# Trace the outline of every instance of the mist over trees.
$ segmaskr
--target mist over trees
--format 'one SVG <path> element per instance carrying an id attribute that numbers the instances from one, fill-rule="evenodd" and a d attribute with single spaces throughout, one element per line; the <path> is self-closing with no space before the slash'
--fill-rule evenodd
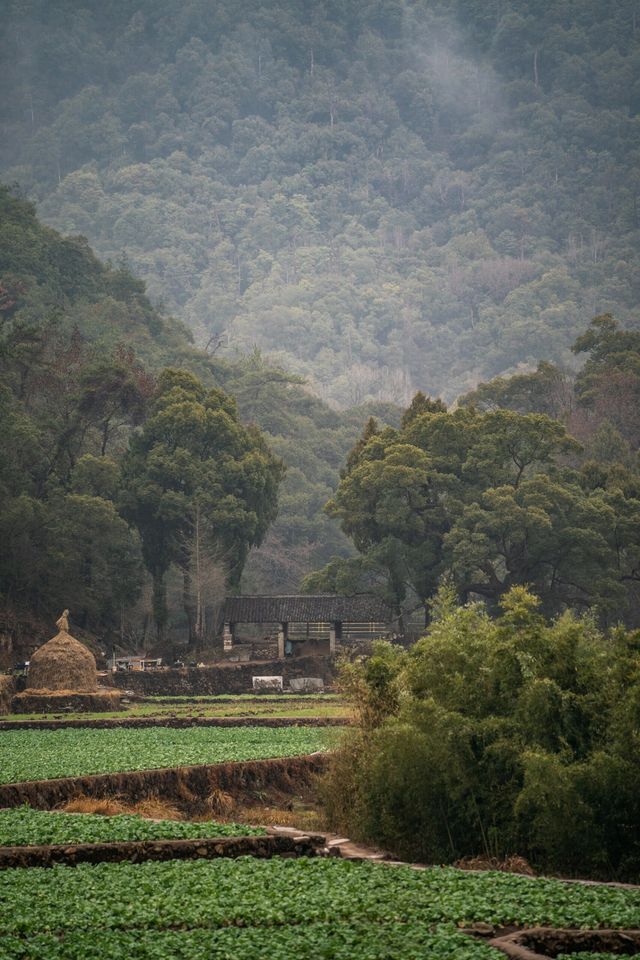
<path id="1" fill-rule="evenodd" d="M 196 348 L 186 328 L 150 305 L 142 283 L 122 267 L 104 266 L 82 239 L 67 239 L 38 222 L 32 205 L 0 186 L 0 410 L 4 451 L 0 463 L 0 613 L 8 624 L 25 615 L 51 617 L 62 603 L 73 604 L 76 624 L 110 637 L 154 620 L 161 633 L 176 623 L 196 642 L 210 641 L 216 627 L 216 608 L 227 589 L 237 589 L 242 572 L 247 589 L 259 592 L 296 591 L 303 576 L 335 555 L 346 556 L 353 551 L 347 537 L 323 510 L 338 481 L 339 469 L 368 415 L 374 413 L 384 422 L 399 423 L 400 410 L 380 403 L 339 413 L 308 392 L 295 376 L 267 364 L 257 351 L 233 363 Z M 167 580 L 181 580 L 179 596 L 172 598 L 167 620 Z"/>
<path id="2" fill-rule="evenodd" d="M 30 205 L 0 188 L 0 406 L 3 424 L 3 454 L 0 470 L 0 586 L 4 615 L 49 617 L 64 603 L 73 608 L 77 625 L 107 635 L 122 631 L 143 589 L 146 570 L 153 583 L 152 615 L 160 638 L 167 627 L 166 580 L 172 564 L 184 578 L 184 606 L 190 642 L 202 641 L 202 606 L 192 600 L 207 590 L 200 577 L 204 563 L 218 556 L 218 591 L 237 585 L 250 548 L 261 543 L 276 514 L 278 487 L 285 470 L 256 426 L 241 425 L 235 400 L 213 383 L 215 373 L 179 324 L 160 315 L 144 296 L 144 286 L 124 270 L 102 266 L 83 241 L 65 239 L 39 224 Z M 166 353 L 203 367 L 209 385 L 187 370 L 162 369 Z M 190 587 L 197 567 L 196 588 Z"/>
<path id="3" fill-rule="evenodd" d="M 261 593 L 307 589 L 384 592 L 401 609 L 424 603 L 451 573 L 463 597 L 482 596 L 494 605 L 514 584 L 528 583 L 540 594 L 546 612 L 596 605 L 602 617 L 636 619 L 640 338 L 638 327 L 638 26 L 634 3 L 436 1 L 320 3 L 93 1 L 7 3 L 4 53 L 6 135 L 0 145 L 0 173 L 18 186 L 2 193 L 0 312 L 3 318 L 3 406 L 11 455 L 1 469 L 11 507 L 4 515 L 14 559 L 6 564 L 6 593 L 35 608 L 45 607 L 59 590 L 33 562 L 47 531 L 43 559 L 87 524 L 69 517 L 76 510 L 113 537 L 113 566 L 97 555 L 82 567 L 110 577 L 112 595 L 85 597 L 87 622 L 114 624 L 143 579 L 132 572 L 156 562 L 155 615 L 165 622 L 162 565 L 183 581 L 182 610 L 192 634 L 202 622 L 203 569 L 213 581 Z M 150 494 L 152 432 L 165 415 L 162 372 L 167 367 L 187 377 L 167 392 L 179 391 L 189 475 L 189 511 L 173 502 L 176 538 L 145 544 L 146 510 L 162 511 L 176 481 L 166 472 Z M 248 503 L 254 495 L 248 462 L 245 478 L 215 473 L 197 434 L 208 417 L 227 430 L 223 438 L 240 458 L 265 457 L 266 497 L 250 519 L 233 503 L 225 515 L 235 534 L 207 543 L 207 521 L 238 482 Z M 86 235 L 65 239 L 36 220 L 24 195 L 36 200 L 39 215 L 65 233 Z"/>
<path id="4" fill-rule="evenodd" d="M 194 329 L 200 342 L 225 353 L 261 348 L 288 370 L 305 375 L 320 395 L 344 407 L 377 398 L 406 404 L 417 388 L 450 401 L 479 382 L 543 359 L 572 364 L 571 345 L 594 315 L 613 312 L 625 327 L 637 327 L 639 34 L 637 6 L 629 0 L 551 0 L 542 4 L 524 0 L 420 0 L 334 3 L 188 2 L 128 0 L 118 3 L 23 0 L 6 4 L 4 66 L 6 135 L 0 146 L 0 169 L 5 180 L 16 180 L 38 203 L 43 218 L 64 232 L 86 234 L 100 255 L 119 260 L 123 252 L 150 292 Z"/>

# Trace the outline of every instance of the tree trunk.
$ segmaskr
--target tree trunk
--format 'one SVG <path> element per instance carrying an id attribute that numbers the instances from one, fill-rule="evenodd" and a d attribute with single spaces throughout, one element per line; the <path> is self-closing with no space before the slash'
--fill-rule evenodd
<path id="1" fill-rule="evenodd" d="M 164 577 L 164 571 L 155 570 L 153 573 L 153 597 L 152 601 L 153 615 L 156 626 L 157 638 L 158 642 L 164 641 L 166 633 L 166 627 L 168 619 L 168 615 L 166 593 L 166 587 Z"/>
<path id="2" fill-rule="evenodd" d="M 191 648 L 195 643 L 195 612 L 192 593 L 192 582 L 190 573 L 187 567 L 183 572 L 183 607 L 187 618 L 188 626 L 188 643 Z"/>

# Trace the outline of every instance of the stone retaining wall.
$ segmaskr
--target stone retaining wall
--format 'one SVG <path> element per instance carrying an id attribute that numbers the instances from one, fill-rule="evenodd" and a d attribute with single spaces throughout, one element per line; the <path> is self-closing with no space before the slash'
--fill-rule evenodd
<path id="1" fill-rule="evenodd" d="M 328 657 L 298 657 L 282 660 L 238 663 L 226 663 L 200 668 L 173 668 L 147 672 L 135 671 L 113 674 L 109 682 L 119 688 L 147 696 L 180 696 L 248 693 L 252 691 L 252 677 L 258 675 L 283 675 L 285 686 L 289 679 L 307 676 L 322 677 L 325 683 L 330 683 L 335 677 L 335 659 Z"/>
<path id="2" fill-rule="evenodd" d="M 323 845 L 323 837 L 305 835 L 301 831 L 299 836 L 257 836 L 217 838 L 161 840 L 52 845 L 0 847 L 0 869 L 20 867 L 48 867 L 58 864 L 74 866 L 80 863 L 162 861 L 178 859 L 211 859 L 225 857 L 253 856 L 258 858 L 315 856 Z"/>
<path id="3" fill-rule="evenodd" d="M 9 713 L 11 709 L 11 701 L 16 691 L 16 687 L 14 678 L 8 675 L 0 675 L 0 716 Z"/>
<path id="4" fill-rule="evenodd" d="M 0 785 L 0 807 L 15 807 L 27 803 L 33 808 L 49 810 L 63 805 L 75 797 L 82 796 L 101 799 L 118 796 L 122 801 L 136 803 L 150 797 L 159 796 L 190 812 L 202 812 L 207 809 L 207 799 L 216 789 L 237 796 L 271 787 L 288 790 L 309 784 L 315 776 L 326 769 L 329 755 L 322 753 L 308 755 L 264 760 L 180 767 L 35 781 Z"/>
<path id="5" fill-rule="evenodd" d="M 158 717 L 96 718 L 84 719 L 80 718 L 43 720 L 0 720 L 0 731 L 23 729 L 48 729 L 87 728 L 100 729 L 124 727 L 144 728 L 155 727 L 186 728 L 195 726 L 212 727 L 270 727 L 268 728 L 346 726 L 351 722 L 348 718 L 306 717 L 200 717 L 196 716 L 178 717 Z"/>
<path id="6" fill-rule="evenodd" d="M 23 713 L 31 713 L 54 714 L 62 711 L 75 712 L 112 712 L 121 710 L 120 700 L 121 696 L 120 690 L 99 690 L 95 692 L 83 693 L 70 691 L 62 693 L 42 691 L 28 689 L 14 696 L 11 702 L 11 712 L 18 714 Z"/>
<path id="7" fill-rule="evenodd" d="M 605 955 L 616 954 L 637 956 L 640 948 L 640 930 L 583 930 L 544 928 L 540 927 L 517 931 L 488 940 L 488 944 L 514 960 L 547 960 L 560 954 L 571 954 L 577 952 L 593 952 Z"/>

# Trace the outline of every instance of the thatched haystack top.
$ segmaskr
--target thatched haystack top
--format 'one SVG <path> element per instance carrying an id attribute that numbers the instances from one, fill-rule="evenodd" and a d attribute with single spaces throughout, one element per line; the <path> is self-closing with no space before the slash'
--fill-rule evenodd
<path id="1" fill-rule="evenodd" d="M 93 692 L 97 690 L 97 675 L 95 658 L 87 648 L 63 629 L 58 634 L 38 649 L 31 657 L 26 689 L 58 691 Z"/>

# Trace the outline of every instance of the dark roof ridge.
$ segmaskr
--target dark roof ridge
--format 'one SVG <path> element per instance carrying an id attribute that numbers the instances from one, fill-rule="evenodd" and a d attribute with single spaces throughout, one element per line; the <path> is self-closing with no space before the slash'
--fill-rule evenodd
<path id="1" fill-rule="evenodd" d="M 337 594 L 293 594 L 291 595 L 252 595 L 228 597 L 224 600 L 223 619 L 229 622 L 262 623 L 269 622 L 376 622 L 387 623 L 393 619 L 393 612 L 387 603 L 379 598 L 371 595 L 362 595 L 348 596 Z"/>

